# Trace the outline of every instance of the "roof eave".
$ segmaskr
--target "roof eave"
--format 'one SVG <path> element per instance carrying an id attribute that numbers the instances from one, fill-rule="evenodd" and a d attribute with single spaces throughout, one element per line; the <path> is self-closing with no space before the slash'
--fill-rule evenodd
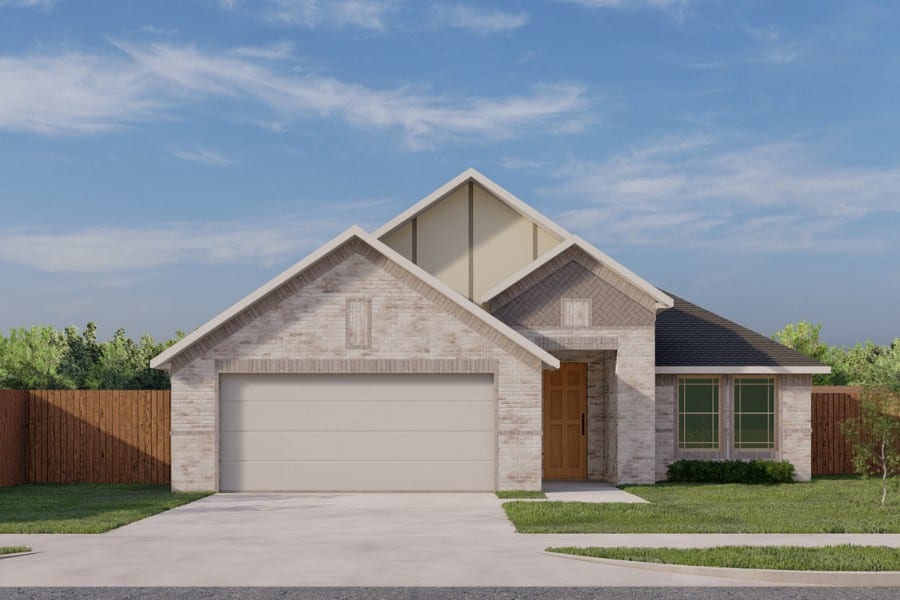
<path id="1" fill-rule="evenodd" d="M 821 365 L 807 365 L 753 366 L 716 366 L 687 365 L 683 366 L 656 366 L 656 374 L 805 374 L 831 374 L 831 366 Z"/>

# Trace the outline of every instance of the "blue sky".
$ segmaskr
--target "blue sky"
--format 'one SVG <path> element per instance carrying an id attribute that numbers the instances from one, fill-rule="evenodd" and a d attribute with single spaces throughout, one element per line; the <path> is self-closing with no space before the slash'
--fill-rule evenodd
<path id="1" fill-rule="evenodd" d="M 104 336 L 118 327 L 163 338 L 197 326 L 351 224 L 374 228 L 471 165 L 660 287 L 766 334 L 801 318 L 823 323 L 825 340 L 840 344 L 900 338 L 900 35 L 900 6 L 881 2 L 674 0 L 420 1 L 406 0 L 181 0 L 176 2 L 0 0 L 0 329 L 47 322 L 57 326 L 97 321 Z"/>

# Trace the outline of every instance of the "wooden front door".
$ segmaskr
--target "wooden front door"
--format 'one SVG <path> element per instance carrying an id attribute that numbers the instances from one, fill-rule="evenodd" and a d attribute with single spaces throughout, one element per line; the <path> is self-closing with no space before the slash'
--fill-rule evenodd
<path id="1" fill-rule="evenodd" d="M 587 479 L 586 443 L 587 363 L 562 363 L 557 371 L 545 371 L 543 378 L 543 477 L 547 479 Z"/>

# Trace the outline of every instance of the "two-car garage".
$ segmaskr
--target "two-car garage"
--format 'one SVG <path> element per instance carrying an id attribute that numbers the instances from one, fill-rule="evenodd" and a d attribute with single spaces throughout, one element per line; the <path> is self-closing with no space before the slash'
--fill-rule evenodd
<path id="1" fill-rule="evenodd" d="M 496 489 L 495 387 L 492 374 L 221 374 L 219 386 L 220 415 L 219 422 L 220 490 L 225 491 L 487 491 Z"/>

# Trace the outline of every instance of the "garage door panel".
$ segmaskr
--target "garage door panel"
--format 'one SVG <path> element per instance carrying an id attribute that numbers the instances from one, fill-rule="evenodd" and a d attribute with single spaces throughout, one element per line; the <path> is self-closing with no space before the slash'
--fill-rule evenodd
<path id="1" fill-rule="evenodd" d="M 221 408 L 221 427 L 223 431 L 244 430 L 260 430 L 275 431 L 303 429 L 309 430 L 493 430 L 494 408 L 491 403 L 462 401 L 444 402 L 411 402 L 385 401 L 377 403 L 366 401 L 327 401 L 286 402 L 225 402 Z"/>
<path id="2" fill-rule="evenodd" d="M 223 376 L 220 386 L 220 394 L 225 401 L 248 402 L 290 401 L 295 402 L 320 401 L 361 401 L 373 403 L 387 401 L 448 402 L 461 400 L 492 402 L 494 397 L 492 378 L 490 374 L 472 375 L 448 374 L 408 374 L 404 375 L 372 374 L 349 375 L 345 374 L 315 374 L 281 375 L 259 374 L 251 376 Z"/>
<path id="3" fill-rule="evenodd" d="M 420 462 L 338 462 L 334 461 L 316 462 L 223 462 L 221 485 L 222 491 L 291 491 L 295 490 L 314 491 L 481 491 L 494 489 L 494 467 L 492 461 Z"/>
<path id="4" fill-rule="evenodd" d="M 244 460 L 249 461 L 282 460 L 292 460 L 298 457 L 313 461 L 329 460 L 348 461 L 388 461 L 407 460 L 413 457 L 422 461 L 463 460 L 481 460 L 494 454 L 495 434 L 491 431 L 476 432 L 462 431 L 423 432 L 347 431 L 290 431 L 270 432 L 250 431 L 246 432 L 223 432 L 221 437 L 222 461 Z"/>
<path id="5" fill-rule="evenodd" d="M 227 374 L 220 377 L 220 490 L 229 491 L 482 491 L 495 489 L 496 456 L 495 391 L 492 375 L 376 375 L 366 374 L 310 375 Z"/>

